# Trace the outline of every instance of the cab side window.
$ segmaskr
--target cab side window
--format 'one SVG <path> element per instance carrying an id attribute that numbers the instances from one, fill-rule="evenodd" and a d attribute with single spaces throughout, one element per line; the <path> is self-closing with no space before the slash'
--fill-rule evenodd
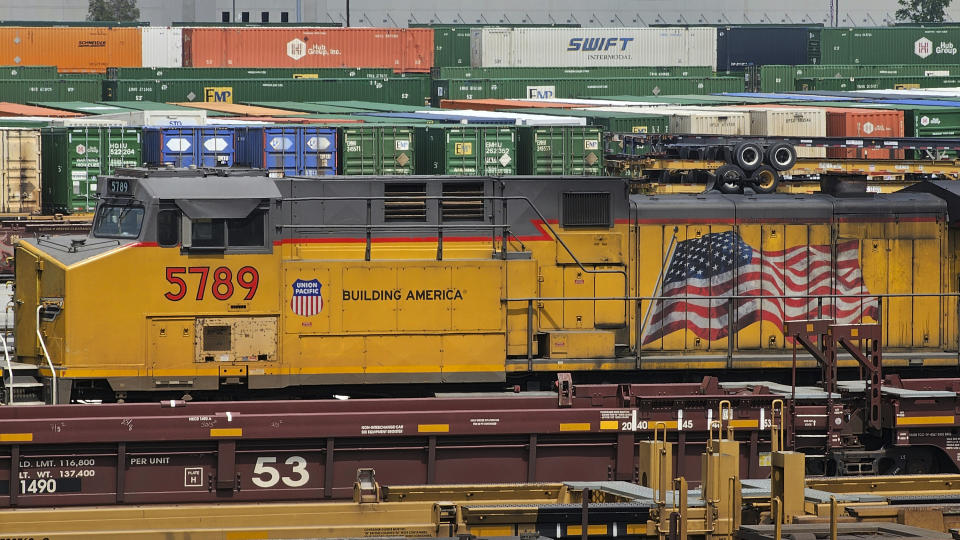
<path id="1" fill-rule="evenodd" d="M 169 208 L 159 210 L 157 218 L 157 242 L 160 247 L 176 247 L 180 241 L 180 211 L 176 208 Z"/>

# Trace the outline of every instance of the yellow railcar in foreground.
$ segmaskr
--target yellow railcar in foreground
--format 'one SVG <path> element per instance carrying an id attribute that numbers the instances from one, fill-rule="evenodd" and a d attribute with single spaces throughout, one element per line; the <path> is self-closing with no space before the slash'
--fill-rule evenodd
<path id="1" fill-rule="evenodd" d="M 821 195 L 631 195 L 628 180 L 612 178 L 343 177 L 270 179 L 263 177 L 169 177 L 144 174 L 106 178 L 90 236 L 24 239 L 16 247 L 16 362 L 37 368 L 45 383 L 56 379 L 57 401 L 161 391 L 206 395 L 224 391 L 343 385 L 501 382 L 554 372 L 787 367 L 790 355 L 782 328 L 785 320 L 821 317 L 847 322 L 883 321 L 887 334 L 888 364 L 957 365 L 955 234 L 949 226 L 948 193 L 864 194 L 856 198 Z"/>

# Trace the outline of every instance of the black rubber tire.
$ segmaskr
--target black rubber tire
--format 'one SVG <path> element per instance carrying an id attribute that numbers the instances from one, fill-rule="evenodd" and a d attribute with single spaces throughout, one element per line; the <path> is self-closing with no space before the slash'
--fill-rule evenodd
<path id="1" fill-rule="evenodd" d="M 759 194 L 766 194 L 775 192 L 781 180 L 779 172 L 771 166 L 764 164 L 753 172 L 750 176 L 749 181 L 753 190 Z"/>
<path id="2" fill-rule="evenodd" d="M 767 148 L 765 154 L 765 162 L 778 171 L 786 171 L 792 168 L 796 162 L 797 156 L 796 149 L 790 144 L 781 142 L 772 145 Z"/>
<path id="3" fill-rule="evenodd" d="M 718 168 L 714 171 L 715 181 L 715 187 L 722 193 L 728 194 L 741 193 L 747 177 L 746 173 L 738 166 L 730 164 L 726 164 Z"/>
<path id="4" fill-rule="evenodd" d="M 742 142 L 735 147 L 733 156 L 735 164 L 745 171 L 750 172 L 760 167 L 763 163 L 764 153 L 762 148 L 758 144 L 751 142 Z"/>

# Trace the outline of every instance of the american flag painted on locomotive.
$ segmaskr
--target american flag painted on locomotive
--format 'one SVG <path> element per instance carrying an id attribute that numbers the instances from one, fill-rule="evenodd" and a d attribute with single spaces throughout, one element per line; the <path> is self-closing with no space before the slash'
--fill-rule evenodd
<path id="1" fill-rule="evenodd" d="M 323 307 L 323 301 L 321 293 L 321 284 L 317 279 L 309 280 L 298 279 L 293 284 L 293 295 L 291 299 L 291 308 L 295 314 L 306 317 L 312 316 L 320 313 Z"/>
<path id="2" fill-rule="evenodd" d="M 786 320 L 830 318 L 842 324 L 858 323 L 865 317 L 877 318 L 877 298 L 851 298 L 846 296 L 870 294 L 864 283 L 858 257 L 859 240 L 844 241 L 834 245 L 798 245 L 783 250 L 761 251 L 750 246 L 733 230 L 678 242 L 671 257 L 658 296 L 687 298 L 654 300 L 644 331 L 643 345 L 677 331 L 688 330 L 702 339 L 715 340 L 728 336 L 729 307 L 735 308 L 733 331 L 737 332 L 755 322 L 765 320 L 774 323 L 782 330 Z M 822 310 L 818 310 L 818 298 L 800 298 L 804 295 L 841 295 L 845 297 L 822 299 Z M 723 296 L 757 296 L 728 302 Z M 799 298 L 758 298 L 781 295 Z"/>

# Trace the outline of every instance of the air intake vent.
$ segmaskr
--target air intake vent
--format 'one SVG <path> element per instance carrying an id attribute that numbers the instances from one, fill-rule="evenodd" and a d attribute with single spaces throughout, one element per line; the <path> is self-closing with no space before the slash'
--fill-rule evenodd
<path id="1" fill-rule="evenodd" d="M 420 183 L 399 183 L 395 184 L 385 184 L 384 191 L 385 198 L 384 203 L 384 222 L 423 222 L 427 221 L 426 212 L 426 184 Z"/>
<path id="2" fill-rule="evenodd" d="M 611 227 L 610 193 L 604 192 L 565 192 L 563 196 L 562 218 L 561 223 L 563 227 Z"/>
<path id="3" fill-rule="evenodd" d="M 443 199 L 441 203 L 442 220 L 446 222 L 451 221 L 481 221 L 485 220 L 484 211 L 484 184 L 480 182 L 473 182 L 469 183 L 447 183 L 443 185 L 442 191 Z"/>

